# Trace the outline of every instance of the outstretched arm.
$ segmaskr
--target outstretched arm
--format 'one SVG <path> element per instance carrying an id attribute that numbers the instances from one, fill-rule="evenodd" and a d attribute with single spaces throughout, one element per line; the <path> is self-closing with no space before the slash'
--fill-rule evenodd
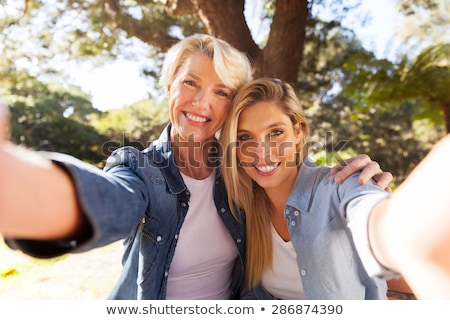
<path id="1" fill-rule="evenodd" d="M 0 104 L 0 233 L 5 237 L 36 239 L 62 239 L 77 236 L 85 224 L 84 216 L 80 213 L 73 184 L 71 180 L 64 170 L 55 165 L 50 161 L 41 157 L 36 153 L 17 146 L 8 141 L 9 115 L 6 105 Z"/>
<path id="2" fill-rule="evenodd" d="M 387 267 L 400 272 L 404 277 L 417 297 L 423 299 L 450 299 L 450 171 L 449 167 L 450 159 L 450 134 L 437 144 L 429 154 L 416 168 L 390 198 L 379 204 L 372 213 L 369 222 L 369 236 L 372 249 L 378 260 Z"/>

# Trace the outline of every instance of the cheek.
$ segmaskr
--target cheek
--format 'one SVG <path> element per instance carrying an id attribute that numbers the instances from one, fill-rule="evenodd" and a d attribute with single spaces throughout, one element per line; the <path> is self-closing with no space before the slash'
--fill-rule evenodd
<path id="1" fill-rule="evenodd" d="M 237 150 L 237 157 L 240 164 L 244 169 L 250 167 L 252 167 L 258 164 L 258 158 L 255 152 L 255 148 L 249 145 L 248 146 L 238 147 Z"/>
<path id="2" fill-rule="evenodd" d="M 221 125 L 223 125 L 229 110 L 231 102 L 227 101 L 219 101 L 214 104 L 215 115 L 216 113 L 217 118 L 221 120 Z"/>
<path id="3" fill-rule="evenodd" d="M 288 157 L 289 157 L 294 153 L 296 152 L 296 147 L 294 142 L 292 141 L 287 141 L 277 144 L 276 149 L 279 156 Z"/>
<path id="4" fill-rule="evenodd" d="M 173 85 L 175 86 L 172 86 L 168 96 L 169 103 L 176 104 L 180 104 L 193 99 L 193 93 L 188 90 L 185 87 L 177 85 Z"/>
<path id="5" fill-rule="evenodd" d="M 291 166 L 297 166 L 297 156 L 298 156 L 297 152 L 297 148 L 295 144 L 291 141 L 290 141 L 280 146 L 281 152 L 281 156 L 285 159 L 286 163 L 286 166 L 290 167 Z"/>

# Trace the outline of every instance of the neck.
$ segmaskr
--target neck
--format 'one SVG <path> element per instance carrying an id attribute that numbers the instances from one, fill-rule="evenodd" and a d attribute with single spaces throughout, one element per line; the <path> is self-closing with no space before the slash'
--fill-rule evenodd
<path id="1" fill-rule="evenodd" d="M 290 194 L 296 178 L 298 171 L 297 169 L 296 171 L 292 173 L 288 179 L 279 185 L 273 188 L 265 188 L 265 191 L 268 197 L 271 204 L 271 210 L 283 213 L 286 204 Z"/>
<path id="2" fill-rule="evenodd" d="M 293 174 L 291 178 L 275 188 L 266 188 L 265 191 L 268 197 L 270 202 L 271 220 L 272 224 L 277 232 L 284 241 L 289 241 L 290 237 L 287 222 L 284 216 L 284 209 L 292 189 L 294 182 L 295 182 L 296 174 Z"/>
<path id="3" fill-rule="evenodd" d="M 192 141 L 181 141 L 178 139 L 172 139 L 172 143 L 175 161 L 180 171 L 184 174 L 195 179 L 204 179 L 210 175 L 214 167 L 213 157 L 211 156 L 210 151 L 214 140 L 202 141 L 204 142 Z"/>

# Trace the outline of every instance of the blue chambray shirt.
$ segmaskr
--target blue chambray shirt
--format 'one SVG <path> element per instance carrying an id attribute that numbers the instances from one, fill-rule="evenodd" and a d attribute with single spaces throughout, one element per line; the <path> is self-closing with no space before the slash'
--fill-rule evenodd
<path id="1" fill-rule="evenodd" d="M 68 156 L 59 154 L 50 155 L 54 162 L 64 168 L 71 176 L 75 184 L 79 203 L 92 227 L 92 237 L 82 243 L 74 242 L 53 242 L 10 239 L 6 242 L 13 248 L 18 248 L 31 255 L 39 257 L 50 257 L 67 253 L 83 252 L 124 238 L 123 271 L 108 299 L 165 299 L 166 293 L 168 274 L 177 243 L 178 237 L 188 209 L 190 194 L 174 161 L 169 138 L 170 124 L 157 140 L 152 143 L 146 150 L 142 151 L 129 147 L 120 148 L 110 155 L 103 171 Z M 227 195 L 220 174 L 220 170 L 216 170 L 216 179 L 213 194 L 217 211 L 230 233 L 239 252 L 233 274 L 231 298 L 238 298 L 240 285 L 243 278 L 243 265 L 245 246 L 245 226 L 233 218 L 228 206 Z M 219 157 L 215 164 L 220 165 Z"/>
<path id="2" fill-rule="evenodd" d="M 288 225 L 291 240 L 297 254 L 297 261 L 306 299 L 316 300 L 371 299 L 387 299 L 387 285 L 384 279 L 396 275 L 378 265 L 371 254 L 367 239 L 367 218 L 374 204 L 390 194 L 371 183 L 362 186 L 357 182 L 358 174 L 352 175 L 341 184 L 335 184 L 334 179 L 330 179 L 328 167 L 317 167 L 308 162 L 301 166 L 292 190 L 285 207 L 285 215 Z M 244 288 L 243 299 L 276 299 L 261 284 L 250 292 Z M 377 275 L 369 275 L 367 268 L 375 269 L 370 264 L 375 265 Z M 360 257 L 364 256 L 364 264 Z M 362 230 L 362 234 L 356 234 Z"/>

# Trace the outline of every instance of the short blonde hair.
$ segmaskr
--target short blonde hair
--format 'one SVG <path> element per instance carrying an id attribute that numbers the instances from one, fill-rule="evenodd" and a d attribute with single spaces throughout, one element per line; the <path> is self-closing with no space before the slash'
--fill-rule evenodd
<path id="1" fill-rule="evenodd" d="M 212 59 L 217 74 L 226 86 L 235 92 L 243 85 L 252 79 L 252 67 L 247 55 L 235 48 L 225 41 L 209 35 L 203 34 L 197 34 L 184 39 L 172 46 L 167 53 L 162 69 L 159 83 L 164 87 L 168 86 L 173 82 L 186 59 L 193 54 L 198 53 L 203 53 Z"/>

